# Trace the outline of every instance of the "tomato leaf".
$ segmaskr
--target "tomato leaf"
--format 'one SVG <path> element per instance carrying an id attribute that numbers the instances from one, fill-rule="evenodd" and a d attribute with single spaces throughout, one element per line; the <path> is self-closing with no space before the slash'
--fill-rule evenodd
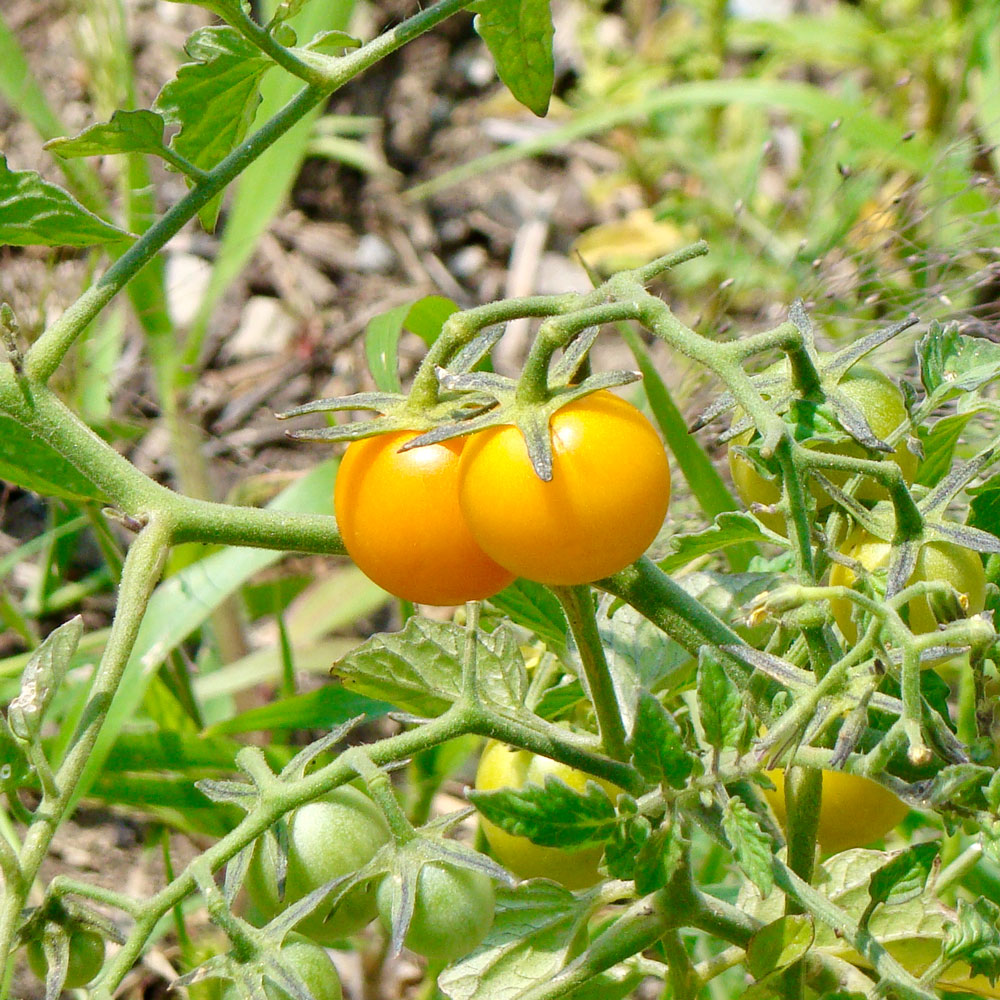
<path id="1" fill-rule="evenodd" d="M 777 970 L 784 969 L 800 959 L 810 948 L 816 936 L 812 918 L 804 914 L 792 914 L 778 919 L 764 926 L 753 935 L 747 948 L 747 966 L 754 978 L 759 979 Z"/>
<path id="2" fill-rule="evenodd" d="M 31 430 L 14 417 L 0 411 L 0 478 L 23 488 L 42 495 L 76 501 L 93 500 L 105 504 L 108 499 L 101 488 L 82 472 L 67 458 L 57 452 Z"/>
<path id="3" fill-rule="evenodd" d="M 440 975 L 438 986 L 452 1000 L 483 1000 L 503 994 L 515 983 L 522 989 L 525 982 L 544 982 L 563 966 L 577 923 L 586 912 L 587 905 L 568 890 L 551 881 L 531 880 L 510 889 L 498 889 L 496 896 L 497 909 L 493 927 L 478 950 L 450 967 Z"/>
<path id="4" fill-rule="evenodd" d="M 869 901 L 861 920 L 862 927 L 867 924 L 875 907 L 882 903 L 889 905 L 907 902 L 920 896 L 924 891 L 931 873 L 935 868 L 941 844 L 934 842 L 926 842 L 914 846 L 896 856 L 872 874 L 869 886 Z"/>
<path id="5" fill-rule="evenodd" d="M 654 696 L 644 691 L 640 695 L 630 743 L 636 768 L 649 780 L 655 782 L 665 781 L 678 790 L 684 787 L 694 768 L 695 760 L 684 746 L 681 732 L 673 718 Z"/>
<path id="6" fill-rule="evenodd" d="M 132 152 L 147 153 L 159 155 L 164 149 L 163 137 L 165 122 L 162 116 L 152 111 L 143 109 L 134 111 L 121 110 L 115 111 L 109 122 L 96 124 L 89 127 L 75 137 L 62 137 L 51 140 L 45 144 L 45 148 L 64 158 Z"/>
<path id="7" fill-rule="evenodd" d="M 553 650 L 557 652 L 565 648 L 568 634 L 568 625 L 558 600 L 549 588 L 529 580 L 519 579 L 489 599 L 490 604 L 509 618 L 514 623 L 528 629 Z"/>
<path id="8" fill-rule="evenodd" d="M 83 632 L 83 619 L 78 615 L 50 633 L 42 643 L 32 654 L 23 672 L 19 694 L 9 704 L 7 714 L 9 725 L 14 734 L 25 741 L 38 740 L 44 715 L 65 675 Z"/>
<path id="9" fill-rule="evenodd" d="M 588 780 L 584 794 L 577 791 L 555 776 L 547 774 L 544 788 L 532 783 L 518 789 L 509 788 L 493 791 L 469 790 L 468 797 L 485 818 L 508 833 L 526 837 L 536 844 L 572 850 L 605 843 L 613 834 L 617 821 L 614 805 L 602 786 Z"/>
<path id="10" fill-rule="evenodd" d="M 1000 346 L 984 338 L 974 338 L 960 334 L 956 325 L 943 326 L 935 321 L 919 343 L 917 351 L 922 382 L 928 394 L 935 394 L 941 401 L 964 392 L 976 390 L 1000 377 Z"/>
<path id="11" fill-rule="evenodd" d="M 1000 932 L 997 925 L 1000 914 L 1000 907 L 981 896 L 976 902 L 971 904 L 965 899 L 958 899 L 958 919 L 950 925 L 944 941 L 943 951 L 948 958 L 967 961 L 973 972 L 988 977 L 993 984 L 1000 975 Z"/>
<path id="12" fill-rule="evenodd" d="M 241 9 L 249 11 L 249 4 L 239 0 L 169 0 L 175 3 L 184 3 L 199 6 L 210 11 L 223 20 L 227 22 L 238 16 Z"/>
<path id="13" fill-rule="evenodd" d="M 934 486 L 947 475 L 954 457 L 955 449 L 963 430 L 972 416 L 971 412 L 947 415 L 937 421 L 929 429 L 923 426 L 918 429 L 918 434 L 923 445 L 924 455 L 918 467 L 915 479 L 921 485 Z"/>
<path id="14" fill-rule="evenodd" d="M 31 773 L 31 768 L 27 760 L 23 742 L 16 738 L 7 723 L 6 718 L 0 715 L 0 788 L 9 793 L 13 792 L 26 783 Z"/>
<path id="15" fill-rule="evenodd" d="M 164 86 L 154 102 L 154 109 L 167 123 L 181 126 L 170 142 L 170 148 L 200 169 L 209 170 L 231 152 L 247 133 L 260 100 L 259 84 L 262 76 L 273 64 L 257 48 L 227 25 L 198 29 L 188 40 L 185 50 L 193 61 L 181 66 L 175 78 Z M 198 214 L 206 229 L 213 230 L 221 197 L 217 196 Z"/>
<path id="16" fill-rule="evenodd" d="M 500 78 L 518 101 L 539 116 L 546 115 L 554 83 L 554 63 L 552 47 L 553 29 L 549 0 L 481 0 L 472 8 L 477 14 L 473 25 L 491 52 Z"/>
<path id="17" fill-rule="evenodd" d="M 745 727 L 740 692 L 729 678 L 721 665 L 705 647 L 702 652 L 698 673 L 698 699 L 700 719 L 705 738 L 715 750 L 737 746 Z"/>
<path id="18" fill-rule="evenodd" d="M 677 827 L 664 824 L 652 833 L 641 847 L 636 858 L 634 870 L 634 878 L 637 892 L 644 895 L 658 890 L 666 886 L 683 859 L 685 844 L 678 831 Z"/>
<path id="19" fill-rule="evenodd" d="M 44 180 L 35 171 L 15 171 L 10 169 L 5 156 L 0 155 L 0 245 L 23 246 L 36 245 L 85 247 L 115 242 L 132 238 L 129 234 L 108 223 L 87 209 L 65 190 Z"/>
<path id="20" fill-rule="evenodd" d="M 626 726 L 629 730 L 635 727 L 636 707 L 642 692 L 686 684 L 690 665 L 690 656 L 685 650 L 638 612 L 629 606 L 615 607 L 611 599 L 601 601 L 598 617 L 598 626 Z"/>
<path id="21" fill-rule="evenodd" d="M 415 616 L 410 618 L 401 632 L 376 634 L 335 664 L 332 671 L 342 677 L 348 689 L 371 698 L 389 702 L 404 711 L 425 717 L 437 716 L 461 696 L 462 658 L 466 641 L 466 630 L 449 622 L 438 622 Z M 502 625 L 493 632 L 477 636 L 476 659 L 478 694 L 484 701 L 507 710 L 523 711 L 523 700 L 527 685 L 525 665 L 515 636 L 509 627 Z"/>
<path id="22" fill-rule="evenodd" d="M 497 892 L 497 910 L 493 927 L 479 948 L 444 971 L 437 982 L 441 990 L 451 1000 L 492 1000 L 519 995 L 525 984 L 547 982 L 575 956 L 580 925 L 585 923 L 593 904 L 586 896 L 576 896 L 552 881 L 529 880 L 510 890 L 502 889 Z M 612 967 L 573 991 L 573 1000 L 618 1000 L 632 993 L 643 978 L 636 957 Z"/>
<path id="23" fill-rule="evenodd" d="M 700 531 L 675 535 L 670 539 L 671 553 L 657 563 L 666 573 L 672 573 L 682 568 L 700 556 L 721 551 L 736 546 L 762 543 L 788 545 L 787 540 L 764 530 L 758 520 L 743 512 L 730 511 L 719 514 L 712 525 Z"/>
<path id="24" fill-rule="evenodd" d="M 722 818 L 722 826 L 738 864 L 764 897 L 773 889 L 773 874 L 771 868 L 773 848 L 770 838 L 763 832 L 755 816 L 743 800 L 737 796 L 733 796 L 726 802 Z"/>
<path id="25" fill-rule="evenodd" d="M 991 533 L 1000 538 L 1000 474 L 995 474 L 978 487 L 971 488 L 967 491 L 972 497 L 968 521 L 969 525 Z"/>

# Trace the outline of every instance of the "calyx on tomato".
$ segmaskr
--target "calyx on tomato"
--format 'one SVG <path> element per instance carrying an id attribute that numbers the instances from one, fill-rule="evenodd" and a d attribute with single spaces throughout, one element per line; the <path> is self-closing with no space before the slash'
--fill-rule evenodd
<path id="1" fill-rule="evenodd" d="M 50 939 L 50 947 L 67 949 L 66 975 L 61 985 L 63 989 L 73 989 L 83 987 L 92 981 L 102 969 L 105 955 L 105 942 L 103 936 L 92 928 L 80 926 L 54 928 L 51 924 L 45 934 Z M 49 962 L 45 948 L 45 936 L 29 940 L 26 951 L 29 967 L 42 982 L 46 982 L 49 971 Z"/>
<path id="2" fill-rule="evenodd" d="M 378 885 L 377 902 L 380 921 L 387 931 L 394 932 L 397 922 L 402 921 L 402 945 L 435 962 L 450 962 L 471 952 L 482 942 L 494 922 L 495 896 L 492 879 L 483 871 L 441 860 L 431 860 L 420 865 L 414 878 L 411 872 L 389 873 Z M 410 913 L 405 913 L 404 899 L 413 904 Z M 405 892 L 403 887 L 408 877 L 413 879 Z"/>

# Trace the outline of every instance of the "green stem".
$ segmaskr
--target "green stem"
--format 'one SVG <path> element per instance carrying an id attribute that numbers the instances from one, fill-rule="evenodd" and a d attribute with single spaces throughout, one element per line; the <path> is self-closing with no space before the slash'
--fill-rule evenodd
<path id="1" fill-rule="evenodd" d="M 356 748 L 346 752 L 342 757 L 364 780 L 372 799 L 376 802 L 385 817 L 396 843 L 402 845 L 414 840 L 417 835 L 395 796 L 389 776 L 374 764 L 362 748 Z"/>
<path id="2" fill-rule="evenodd" d="M 750 684 L 752 669 L 724 648 L 730 646 L 742 647 L 746 645 L 740 636 L 664 573 L 646 556 L 611 577 L 597 582 L 597 586 L 624 600 L 696 658 L 702 646 L 711 645 L 731 678 L 745 691 Z"/>
<path id="3" fill-rule="evenodd" d="M 571 731 L 539 719 L 530 726 L 510 718 L 493 713 L 483 706 L 474 703 L 465 705 L 468 721 L 468 732 L 494 739 L 568 765 L 573 768 L 606 780 L 633 794 L 641 794 L 646 785 L 634 768 L 618 760 L 610 759 L 592 752 L 588 744 Z"/>
<path id="4" fill-rule="evenodd" d="M 696 1000 L 701 983 L 679 933 L 675 930 L 671 930 L 663 935 L 660 943 L 668 963 L 668 979 L 671 990 L 670 995 L 673 1000 Z"/>
<path id="5" fill-rule="evenodd" d="M 202 871 L 215 872 L 287 812 L 318 797 L 353 778 L 357 773 L 343 755 L 331 764 L 291 784 L 277 784 L 270 789 L 266 798 L 229 833 L 211 846 L 170 883 L 143 904 L 125 944 L 108 963 L 97 983 L 91 987 L 93 1000 L 109 1000 L 123 978 L 139 958 L 144 944 L 161 918 L 196 888 L 195 865 L 202 865 Z M 365 748 L 366 757 L 377 767 L 408 757 L 419 751 L 446 741 L 470 731 L 465 712 L 453 709 L 423 726 L 371 744 Z"/>
<path id="6" fill-rule="evenodd" d="M 330 94 L 392 52 L 470 4 L 471 0 L 443 0 L 415 15 L 348 55 L 328 61 L 321 83 L 307 86 L 273 117 L 222 160 L 113 264 L 97 283 L 66 309 L 57 321 L 34 343 L 25 360 L 24 372 L 32 383 L 43 384 L 51 377 L 78 336 L 99 313 L 177 232 L 263 152 Z"/>
<path id="7" fill-rule="evenodd" d="M 628 760 L 629 754 L 621 711 L 597 626 L 594 605 L 590 587 L 586 585 L 552 588 L 563 607 L 580 655 L 589 694 L 593 703 L 603 746 L 608 755 L 618 760 Z"/>
<path id="8" fill-rule="evenodd" d="M 39 871 L 57 828 L 73 802 L 74 792 L 101 730 L 133 647 L 150 596 L 159 578 L 169 545 L 169 527 L 158 520 L 152 520 L 134 541 L 129 549 L 123 568 L 118 606 L 106 646 L 89 693 L 88 706 L 73 742 L 56 776 L 60 794 L 56 798 L 44 797 L 40 808 L 34 813 L 20 853 L 21 883 L 19 887 L 8 887 L 0 914 L 0 955 L 8 955 L 27 890 Z"/>
<path id="9" fill-rule="evenodd" d="M 788 863 L 791 870 L 807 883 L 811 883 L 816 853 L 816 841 L 822 792 L 822 770 L 793 766 L 784 771 L 784 787 L 787 816 L 786 838 Z M 793 963 L 782 975 L 786 996 L 796 998 L 803 996 L 806 968 L 802 961 Z M 799 914 L 803 909 L 794 896 L 790 894 L 785 897 L 785 914 Z"/>
<path id="10" fill-rule="evenodd" d="M 64 875 L 55 875 L 48 887 L 48 894 L 59 898 L 71 895 L 92 900 L 130 915 L 134 915 L 138 909 L 138 905 L 134 899 L 124 894 L 95 884 L 78 881 Z"/>
<path id="11" fill-rule="evenodd" d="M 320 70 L 309 65 L 289 50 L 278 43 L 267 29 L 256 22 L 248 15 L 241 4 L 235 4 L 229 14 L 228 23 L 237 30 L 248 40 L 288 72 L 311 86 L 322 87 L 325 82 L 325 74 Z"/>

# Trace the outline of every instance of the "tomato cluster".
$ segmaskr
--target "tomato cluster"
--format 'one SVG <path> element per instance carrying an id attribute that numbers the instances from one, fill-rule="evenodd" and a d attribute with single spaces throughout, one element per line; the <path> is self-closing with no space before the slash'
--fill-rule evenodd
<path id="1" fill-rule="evenodd" d="M 544 482 L 534 472 L 521 431 L 511 425 L 491 428 L 470 437 L 399 451 L 417 432 L 389 434 L 352 443 L 344 455 L 335 486 L 335 512 L 348 555 L 371 579 L 395 595 L 418 603 L 450 605 L 493 595 L 518 576 L 549 584 L 568 585 L 587 583 L 615 573 L 640 557 L 660 530 L 670 497 L 670 471 L 664 448 L 651 424 L 635 407 L 607 391 L 599 391 L 569 403 L 554 414 L 550 423 L 553 457 L 552 481 Z"/>
<path id="2" fill-rule="evenodd" d="M 275 863 L 261 839 L 255 846 L 245 883 L 249 896 L 262 917 L 269 920 L 297 900 L 340 877 L 361 869 L 392 837 L 382 812 L 367 795 L 350 785 L 338 787 L 319 800 L 300 807 L 288 816 L 287 865 L 283 895 L 280 891 Z M 495 900 L 491 879 L 481 872 L 446 862 L 427 862 L 419 869 L 412 917 L 404 942 L 408 948 L 434 961 L 450 961 L 467 953 L 482 941 L 493 922 Z M 318 963 L 317 981 L 323 983 L 323 965 L 304 946 L 322 951 L 315 942 L 329 946 L 362 929 L 377 916 L 388 929 L 391 924 L 392 876 L 353 887 L 336 905 L 324 904 L 296 924 L 296 930 L 309 939 L 293 936 L 295 947 L 302 947 L 303 976 L 307 978 Z M 336 994 L 325 989 L 313 994 L 320 1000 L 327 997 L 339 1000 L 339 986 Z"/>

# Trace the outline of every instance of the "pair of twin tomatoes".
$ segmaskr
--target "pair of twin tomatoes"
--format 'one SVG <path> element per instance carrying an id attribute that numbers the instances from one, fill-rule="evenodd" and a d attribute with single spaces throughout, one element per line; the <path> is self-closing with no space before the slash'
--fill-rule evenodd
<path id="1" fill-rule="evenodd" d="M 667 455 L 653 426 L 635 407 L 603 389 L 567 404 L 550 421 L 554 476 L 546 483 L 533 470 L 522 435 L 515 426 L 497 426 L 465 438 L 399 451 L 418 432 L 404 431 L 352 442 L 342 459 L 335 485 L 335 513 L 347 552 L 364 573 L 390 593 L 418 604 L 454 605 L 491 596 L 518 577 L 561 586 L 588 583 L 619 571 L 644 553 L 662 525 L 671 492 Z"/>

